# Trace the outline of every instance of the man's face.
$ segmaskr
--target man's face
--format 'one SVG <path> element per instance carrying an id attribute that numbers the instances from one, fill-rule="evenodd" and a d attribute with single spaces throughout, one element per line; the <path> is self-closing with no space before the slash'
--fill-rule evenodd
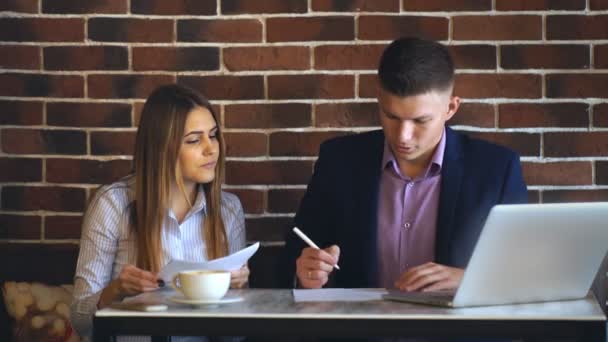
<path id="1" fill-rule="evenodd" d="M 401 169 L 411 166 L 425 166 L 429 161 L 443 134 L 445 122 L 452 117 L 458 108 L 461 99 L 452 96 L 450 91 L 442 92 L 436 91 L 414 96 L 402 97 L 395 95 L 380 88 L 378 96 L 380 122 L 383 128 L 386 139 Z"/>

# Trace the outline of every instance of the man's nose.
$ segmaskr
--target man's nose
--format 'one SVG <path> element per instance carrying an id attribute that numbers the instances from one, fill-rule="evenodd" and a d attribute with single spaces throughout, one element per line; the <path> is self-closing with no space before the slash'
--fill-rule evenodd
<path id="1" fill-rule="evenodd" d="M 413 123 L 409 121 L 403 121 L 400 126 L 399 128 L 399 132 L 400 140 L 403 141 L 408 141 L 413 139 L 414 131 L 414 123 Z"/>

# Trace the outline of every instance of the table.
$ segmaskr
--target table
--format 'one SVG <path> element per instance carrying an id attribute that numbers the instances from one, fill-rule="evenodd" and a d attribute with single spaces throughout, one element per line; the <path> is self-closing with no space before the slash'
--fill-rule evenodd
<path id="1" fill-rule="evenodd" d="M 583 341 L 606 341 L 606 317 L 592 294 L 582 300 L 485 307 L 452 309 L 386 301 L 294 303 L 291 289 L 247 289 L 243 290 L 230 290 L 228 296 L 242 296 L 245 301 L 212 307 L 198 307 L 176 304 L 168 301 L 168 297 L 176 293 L 171 290 L 164 290 L 149 294 L 151 298 L 166 302 L 170 309 L 160 312 L 139 312 L 105 308 L 96 312 L 94 319 L 94 340 L 106 342 L 114 335 L 136 335 L 271 336 L 375 337 L 386 336 L 419 336 L 433 337 L 450 336 L 487 337 L 494 336 L 516 338 L 539 337 L 558 337 L 573 338 Z"/>

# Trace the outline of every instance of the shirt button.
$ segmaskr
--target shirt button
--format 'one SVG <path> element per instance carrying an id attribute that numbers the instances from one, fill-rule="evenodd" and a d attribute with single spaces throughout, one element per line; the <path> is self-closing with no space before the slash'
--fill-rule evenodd
<path id="1" fill-rule="evenodd" d="M 415 185 L 413 184 L 415 183 L 411 182 L 406 185 L 411 188 Z"/>
<path id="2" fill-rule="evenodd" d="M 408 222 L 406 222 L 403 226 L 403 228 L 407 229 L 411 227 L 411 224 Z"/>

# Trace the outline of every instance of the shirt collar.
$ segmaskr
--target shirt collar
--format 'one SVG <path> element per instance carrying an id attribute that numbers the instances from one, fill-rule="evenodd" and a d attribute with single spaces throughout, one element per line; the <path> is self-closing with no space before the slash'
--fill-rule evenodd
<path id="1" fill-rule="evenodd" d="M 446 132 L 444 127 L 441 139 L 440 140 L 422 178 L 427 178 L 435 176 L 440 174 L 442 166 L 445 151 L 446 139 Z M 395 158 L 393 153 L 390 147 L 385 138 L 384 145 L 383 157 L 381 166 L 383 170 L 390 166 L 396 171 L 398 175 L 402 176 Z"/>

